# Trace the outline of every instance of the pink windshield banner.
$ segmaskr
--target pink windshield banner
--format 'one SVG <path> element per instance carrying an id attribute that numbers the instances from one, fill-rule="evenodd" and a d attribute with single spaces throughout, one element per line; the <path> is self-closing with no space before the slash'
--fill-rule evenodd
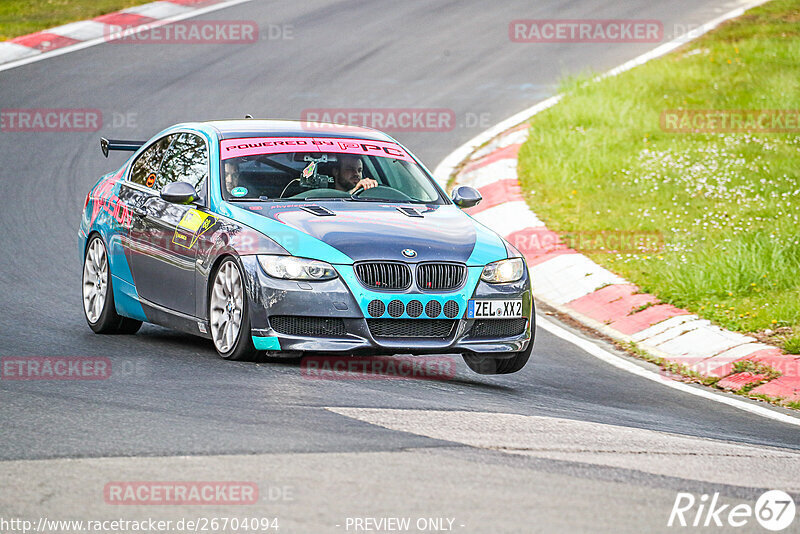
<path id="1" fill-rule="evenodd" d="M 317 152 L 340 153 L 359 155 L 370 155 L 393 158 L 413 162 L 411 156 L 401 147 L 395 143 L 370 140 L 343 138 L 297 137 L 267 137 L 263 138 L 247 138 L 222 140 L 220 146 L 222 160 L 243 156 L 298 152 Z"/>

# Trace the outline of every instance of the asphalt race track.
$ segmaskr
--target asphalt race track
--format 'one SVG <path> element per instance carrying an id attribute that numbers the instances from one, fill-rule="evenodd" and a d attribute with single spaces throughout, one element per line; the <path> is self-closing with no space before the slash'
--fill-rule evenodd
<path id="1" fill-rule="evenodd" d="M 126 155 L 101 156 L 98 137 L 145 139 L 169 125 L 183 121 L 242 117 L 297 118 L 308 108 L 445 108 L 454 110 L 458 126 L 449 132 L 410 132 L 393 134 L 432 168 L 452 150 L 495 123 L 554 93 L 561 76 L 592 70 L 602 72 L 653 48 L 654 44 L 520 44 L 509 42 L 508 23 L 515 19 L 659 19 L 666 29 L 705 22 L 740 5 L 720 0 L 643 1 L 593 0 L 488 3 L 479 1 L 414 2 L 322 1 L 283 2 L 256 0 L 202 16 L 210 20 L 255 20 L 264 33 L 270 25 L 292 29 L 283 38 L 236 45 L 104 44 L 0 72 L 0 108 L 92 108 L 103 112 L 104 127 L 100 132 L 0 133 L 0 296 L 0 356 L 105 356 L 116 370 L 108 381 L 0 381 L 0 515 L 84 519 L 111 517 L 179 518 L 188 511 L 178 507 L 118 507 L 103 502 L 103 486 L 111 480 L 248 480 L 258 482 L 262 499 L 251 507 L 187 507 L 192 516 L 244 514 L 279 518 L 283 532 L 347 532 L 347 517 L 454 518 L 453 530 L 461 532 L 607 531 L 664 531 L 677 492 L 720 493 L 724 502 L 753 502 L 766 488 L 800 493 L 800 428 L 670 389 L 614 368 L 539 328 L 532 361 L 520 373 L 499 377 L 474 375 L 458 357 L 458 372 L 453 380 L 307 380 L 296 363 L 235 363 L 219 360 L 210 342 L 146 324 L 136 336 L 96 336 L 84 322 L 79 291 L 81 264 L 76 244 L 79 215 L 87 191 L 100 175 L 121 165 Z"/>

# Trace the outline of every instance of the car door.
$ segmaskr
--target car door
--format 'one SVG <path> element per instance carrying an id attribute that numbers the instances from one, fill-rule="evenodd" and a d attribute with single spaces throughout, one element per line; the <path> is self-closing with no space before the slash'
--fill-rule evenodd
<path id="1" fill-rule="evenodd" d="M 156 305 L 191 316 L 195 316 L 195 264 L 197 239 L 215 220 L 202 209 L 206 193 L 208 170 L 208 151 L 205 141 L 194 133 L 179 133 L 167 137 L 168 143 L 156 170 L 154 162 L 159 154 L 153 154 L 149 162 L 138 168 L 135 162 L 131 175 L 131 180 L 137 183 L 143 180 L 150 192 L 135 208 L 130 232 L 131 250 L 136 252 L 131 255 L 130 264 L 134 280 L 140 297 Z M 199 205 L 181 205 L 164 201 L 159 194 L 165 185 L 177 181 L 188 182 L 198 190 L 202 197 Z"/>
<path id="2" fill-rule="evenodd" d="M 150 264 L 149 260 L 143 259 L 142 256 L 153 254 L 153 247 L 144 240 L 143 234 L 146 221 L 144 206 L 148 203 L 149 199 L 157 194 L 155 188 L 155 179 L 165 154 L 175 136 L 171 135 L 163 137 L 152 143 L 138 155 L 132 165 L 127 177 L 122 183 L 119 194 L 120 200 L 127 208 L 131 217 L 125 233 L 121 237 L 122 246 L 133 281 L 137 288 L 137 296 L 143 296 L 140 289 L 145 280 L 145 275 L 140 267 Z"/>

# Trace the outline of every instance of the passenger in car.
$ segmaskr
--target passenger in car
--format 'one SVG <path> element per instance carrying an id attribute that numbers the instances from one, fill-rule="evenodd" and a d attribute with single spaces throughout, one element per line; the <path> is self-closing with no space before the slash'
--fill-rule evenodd
<path id="1" fill-rule="evenodd" d="M 231 161 L 225 161 L 224 164 L 225 182 L 225 186 L 228 193 L 235 188 L 240 186 L 239 171 L 238 166 L 235 162 Z"/>

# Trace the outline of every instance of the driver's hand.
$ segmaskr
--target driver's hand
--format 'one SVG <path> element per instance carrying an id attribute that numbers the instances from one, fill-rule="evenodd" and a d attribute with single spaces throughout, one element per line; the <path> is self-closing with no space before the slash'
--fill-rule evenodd
<path id="1" fill-rule="evenodd" d="M 378 186 L 378 182 L 376 180 L 369 178 L 363 178 L 358 182 L 354 188 L 349 191 L 351 194 L 360 189 L 360 188 L 365 190 L 368 189 L 373 188 Z"/>

